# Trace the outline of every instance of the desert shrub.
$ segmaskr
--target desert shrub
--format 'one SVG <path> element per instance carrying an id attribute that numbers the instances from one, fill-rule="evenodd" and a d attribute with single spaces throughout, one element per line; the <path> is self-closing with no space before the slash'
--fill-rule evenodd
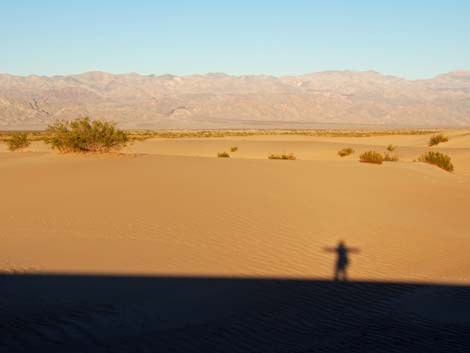
<path id="1" fill-rule="evenodd" d="M 235 152 L 238 151 L 238 147 L 236 146 L 232 146 L 231 148 L 231 152 Z"/>
<path id="2" fill-rule="evenodd" d="M 433 136 L 432 136 L 429 141 L 428 145 L 431 147 L 432 146 L 438 145 L 439 143 L 448 142 L 448 137 L 442 134 L 438 134 Z"/>
<path id="3" fill-rule="evenodd" d="M 222 158 L 228 158 L 231 156 L 226 152 L 219 152 L 217 155 L 217 157 Z"/>
<path id="4" fill-rule="evenodd" d="M 396 150 L 397 146 L 393 145 L 394 144 L 390 144 L 387 146 L 387 150 L 390 152 L 392 152 Z"/>
<path id="5" fill-rule="evenodd" d="M 367 151 L 360 155 L 360 162 L 378 164 L 382 164 L 384 157 L 379 153 L 375 151 Z"/>
<path id="6" fill-rule="evenodd" d="M 384 153 L 384 161 L 390 162 L 394 162 L 399 161 L 399 157 L 396 155 L 391 155 L 387 153 Z"/>
<path id="7" fill-rule="evenodd" d="M 429 151 L 420 156 L 418 160 L 421 162 L 424 162 L 435 165 L 447 171 L 451 172 L 454 170 L 454 166 L 451 162 L 451 158 L 447 155 L 439 152 Z"/>
<path id="8" fill-rule="evenodd" d="M 347 147 L 349 148 L 344 148 L 338 151 L 338 155 L 341 157 L 349 156 L 350 155 L 354 153 L 355 152 L 353 148 Z"/>
<path id="9" fill-rule="evenodd" d="M 72 121 L 59 121 L 48 127 L 46 131 L 47 135 L 45 142 L 49 144 L 54 148 L 62 152 L 108 152 L 118 150 L 125 146 L 129 139 L 127 133 L 116 128 L 114 123 L 97 120 L 90 120 L 88 117 L 76 119 Z"/>
<path id="10" fill-rule="evenodd" d="M 22 149 L 28 147 L 30 144 L 27 133 L 21 132 L 16 132 L 11 135 L 11 138 L 5 141 L 10 151 L 14 151 Z"/>
<path id="11" fill-rule="evenodd" d="M 296 156 L 292 153 L 287 154 L 283 153 L 284 154 L 272 154 L 268 156 L 268 159 L 285 160 L 295 160 L 296 158 Z"/>

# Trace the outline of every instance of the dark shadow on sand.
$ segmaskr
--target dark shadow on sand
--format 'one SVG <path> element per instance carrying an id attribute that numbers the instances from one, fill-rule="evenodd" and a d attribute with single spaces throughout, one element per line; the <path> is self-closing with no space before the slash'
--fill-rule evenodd
<path id="1" fill-rule="evenodd" d="M 470 286 L 386 282 L 341 282 L 312 280 L 150 276 L 129 276 L 46 274 L 0 274 L 0 352 L 212 352 L 457 352 L 470 352 Z"/>

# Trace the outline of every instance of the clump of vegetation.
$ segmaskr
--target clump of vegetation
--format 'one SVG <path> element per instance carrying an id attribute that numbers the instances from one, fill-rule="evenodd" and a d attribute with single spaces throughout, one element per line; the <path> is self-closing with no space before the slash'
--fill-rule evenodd
<path id="1" fill-rule="evenodd" d="M 349 148 L 344 148 L 338 151 L 338 155 L 341 157 L 349 156 L 350 155 L 354 153 L 355 152 L 353 148 L 347 147 Z"/>
<path id="2" fill-rule="evenodd" d="M 384 153 L 384 161 L 391 162 L 395 162 L 399 161 L 399 157 L 396 155 L 391 155 L 387 153 Z"/>
<path id="3" fill-rule="evenodd" d="M 10 151 L 15 151 L 20 150 L 26 148 L 30 145 L 30 140 L 29 142 L 27 133 L 23 132 L 16 132 L 12 134 L 10 139 L 6 140 L 6 143 Z"/>
<path id="4" fill-rule="evenodd" d="M 270 154 L 268 157 L 268 159 L 285 160 L 296 160 L 296 156 L 292 153 L 287 154 L 283 153 L 284 154 Z"/>
<path id="5" fill-rule="evenodd" d="M 226 152 L 219 152 L 217 155 L 218 158 L 230 158 L 230 155 Z"/>
<path id="6" fill-rule="evenodd" d="M 392 144 L 390 144 L 387 146 L 387 150 L 390 152 L 392 152 L 396 150 L 397 148 L 398 147 Z"/>
<path id="7" fill-rule="evenodd" d="M 230 150 L 232 151 L 230 152 L 234 152 L 238 151 L 238 147 L 236 146 L 232 146 Z"/>
<path id="8" fill-rule="evenodd" d="M 433 136 L 432 136 L 429 141 L 428 146 L 429 144 L 429 147 L 437 145 L 440 143 L 448 142 L 448 137 L 442 134 L 438 134 Z"/>
<path id="9" fill-rule="evenodd" d="M 59 121 L 48 127 L 46 131 L 47 135 L 45 142 L 51 145 L 53 149 L 57 149 L 61 152 L 98 152 L 102 153 L 118 150 L 125 146 L 129 139 L 127 133 L 116 128 L 114 123 L 97 120 L 90 120 L 88 117 L 76 119 L 72 121 Z"/>
<path id="10" fill-rule="evenodd" d="M 379 153 L 375 151 L 367 151 L 360 155 L 360 162 L 378 164 L 382 164 L 384 159 L 384 157 Z"/>
<path id="11" fill-rule="evenodd" d="M 451 162 L 451 158 L 447 155 L 439 152 L 429 151 L 420 156 L 418 160 L 421 162 L 423 162 L 435 165 L 447 171 L 451 172 L 455 169 L 454 168 L 453 164 Z"/>

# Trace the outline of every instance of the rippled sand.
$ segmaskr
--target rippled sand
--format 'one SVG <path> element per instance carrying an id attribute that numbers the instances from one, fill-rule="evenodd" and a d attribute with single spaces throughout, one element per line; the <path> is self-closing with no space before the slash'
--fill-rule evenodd
<path id="1" fill-rule="evenodd" d="M 58 351 L 55 345 L 68 340 L 71 352 L 86 343 L 90 350 L 117 346 L 110 341 L 113 336 L 148 347 L 158 343 L 162 351 L 201 352 L 304 352 L 326 350 L 362 351 L 350 342 L 375 342 L 375 351 L 395 351 L 377 344 L 387 337 L 407 337 L 403 343 L 428 342 L 418 347 L 431 351 L 435 347 L 465 347 L 459 330 L 469 329 L 470 239 L 470 134 L 465 131 L 449 132 L 450 141 L 435 148 L 451 155 L 456 171 L 451 174 L 429 165 L 411 162 L 427 149 L 428 136 L 391 136 L 360 138 L 294 137 L 265 136 L 261 137 L 194 139 L 154 139 L 129 145 L 123 155 L 58 155 L 36 142 L 28 152 L 10 153 L 0 144 L 0 243 L 0 308 L 5 314 L 0 328 L 11 327 L 6 336 L 11 351 L 20 350 L 20 341 L 48 344 L 48 351 Z M 327 281 L 332 275 L 335 256 L 322 248 L 336 245 L 341 238 L 361 252 L 351 255 L 350 278 L 356 283 L 338 284 Z M 397 145 L 400 162 L 376 166 L 357 162 L 359 153 L 371 149 L 382 152 L 389 143 Z M 267 160 L 269 153 L 296 153 L 297 161 Z M 355 155 L 341 159 L 335 152 L 344 147 L 354 147 Z M 216 159 L 217 152 L 230 151 L 231 146 L 239 147 L 230 159 Z M 76 274 L 113 275 L 118 277 L 80 277 Z M 437 334 L 443 346 L 428 344 Z M 61 273 L 68 276 L 49 276 L 45 273 Z M 19 276 L 24 272 L 44 275 Z M 146 280 L 132 277 L 146 274 Z"/>

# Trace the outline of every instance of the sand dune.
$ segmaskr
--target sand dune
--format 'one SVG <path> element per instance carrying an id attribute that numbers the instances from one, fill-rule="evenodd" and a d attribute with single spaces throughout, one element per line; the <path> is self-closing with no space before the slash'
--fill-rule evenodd
<path id="1" fill-rule="evenodd" d="M 80 156 L 74 155 L 58 155 L 36 142 L 30 152 L 1 154 L 0 212 L 5 216 L 0 225 L 3 246 L 0 252 L 0 265 L 3 270 L 33 269 L 37 271 L 221 275 L 301 277 L 327 277 L 331 275 L 332 255 L 321 251 L 322 247 L 335 245 L 339 238 L 361 248 L 363 253 L 353 257 L 353 277 L 362 279 L 464 282 L 469 280 L 467 269 L 469 265 L 462 242 L 467 236 L 470 224 L 467 215 L 470 204 L 470 150 L 465 132 L 450 133 L 450 143 L 434 148 L 452 155 L 456 169 L 452 174 L 430 165 L 410 162 L 427 149 L 428 136 L 388 136 L 364 138 L 328 138 L 265 136 L 261 137 L 210 139 L 155 139 L 133 144 L 126 150 L 137 154 Z M 390 142 L 396 145 L 401 161 L 378 166 L 359 163 L 356 155 L 368 149 L 383 151 Z M 268 153 L 295 152 L 299 161 L 271 161 L 266 158 Z M 240 148 L 229 160 L 217 159 L 216 154 L 235 145 Z M 345 145 L 356 149 L 355 155 L 341 159 L 335 153 Z"/>
<path id="2" fill-rule="evenodd" d="M 450 142 L 432 148 L 450 154 L 456 167 L 452 174 L 430 165 L 411 162 L 427 149 L 428 136 L 387 136 L 360 138 L 292 137 L 273 136 L 209 139 L 154 139 L 132 144 L 123 155 L 58 155 L 37 141 L 28 152 L 10 153 L 0 144 L 0 215 L 0 271 L 11 275 L 1 275 L 0 308 L 6 315 L 0 322 L 2 329 L 17 322 L 18 337 L 10 329 L 7 342 L 20 351 L 16 340 L 34 343 L 47 341 L 48 351 L 59 351 L 56 343 L 73 336 L 69 342 L 87 342 L 92 352 L 97 347 L 116 347 L 106 338 L 95 334 L 108 325 L 124 325 L 109 330 L 145 347 L 158 343 L 163 350 L 187 352 L 214 351 L 231 343 L 234 352 L 249 352 L 260 329 L 260 352 L 301 352 L 329 350 L 362 351 L 347 338 L 360 336 L 364 321 L 371 322 L 364 333 L 387 338 L 378 325 L 393 311 L 389 337 L 406 337 L 406 344 L 418 344 L 410 351 L 428 351 L 457 342 L 466 343 L 459 336 L 468 326 L 470 263 L 468 255 L 470 220 L 470 137 L 468 131 L 449 132 Z M 341 239 L 362 251 L 351 256 L 350 278 L 355 281 L 376 281 L 351 283 L 349 289 L 330 283 L 335 257 L 322 248 L 335 245 Z M 81 279 L 73 274 L 113 274 L 122 278 L 144 274 L 161 284 L 148 284 L 154 296 L 141 296 L 132 290 L 146 291 L 147 285 L 123 279 L 110 282 L 107 293 L 99 279 L 84 279 L 85 287 L 72 294 Z M 369 148 L 382 152 L 389 143 L 395 144 L 401 161 L 378 166 L 359 163 L 356 156 Z M 180 283 L 158 295 L 163 278 L 186 278 L 188 283 L 202 277 L 210 279 L 194 287 Z M 298 161 L 268 161 L 268 153 L 294 152 Z M 22 273 L 63 273 L 71 276 L 70 282 L 61 277 L 16 275 Z M 232 145 L 240 149 L 229 159 L 216 158 L 217 152 L 228 151 Z M 351 145 L 357 153 L 342 159 L 335 152 Z M 234 285 L 226 278 L 254 279 L 246 285 Z M 346 320 L 360 312 L 366 314 L 355 324 Z M 441 345 L 429 345 L 428 339 L 439 334 Z M 398 344 L 394 350 L 375 345 L 375 351 L 401 351 Z M 47 300 L 48 286 L 61 287 Z M 345 329 L 341 343 L 331 333 Z M 273 344 L 277 334 L 262 331 L 280 329 L 278 345 Z M 77 322 L 64 324 L 64 332 L 52 327 L 61 327 L 61 319 Z M 167 315 L 166 325 L 154 317 Z M 336 299 L 329 303 L 329 293 L 335 293 Z M 436 305 L 448 308 L 434 313 Z M 245 337 L 236 344 L 233 337 Z M 167 301 L 178 292 L 175 302 Z M 348 308 L 349 298 L 356 304 Z M 402 336 L 408 329 L 415 333 Z M 81 351 L 75 345 L 69 351 Z M 39 297 L 30 299 L 36 290 Z M 211 316 L 219 313 L 224 319 Z"/>

